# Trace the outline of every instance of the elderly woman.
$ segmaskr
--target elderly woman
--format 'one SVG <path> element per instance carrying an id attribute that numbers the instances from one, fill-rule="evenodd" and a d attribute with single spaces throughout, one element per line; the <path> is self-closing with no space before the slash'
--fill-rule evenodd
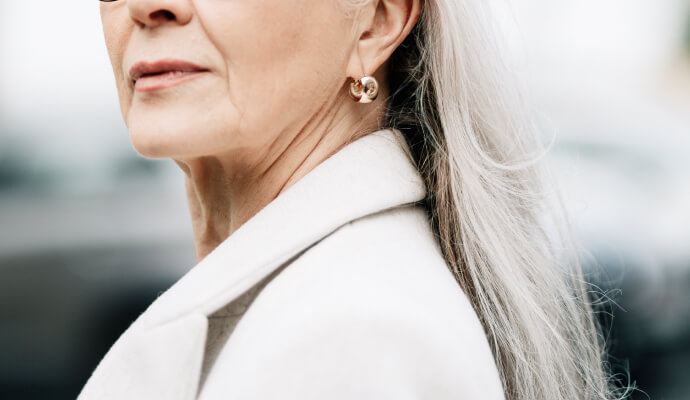
<path id="1" fill-rule="evenodd" d="M 560 264 L 544 231 L 537 141 L 517 112 L 498 65 L 481 0 L 113 0 L 100 4 L 103 24 L 123 114 L 136 150 L 147 158 L 173 158 L 185 173 L 198 264 L 151 305 L 114 344 L 83 389 L 79 399 L 605 399 L 610 397 L 596 330 L 576 267 Z"/>

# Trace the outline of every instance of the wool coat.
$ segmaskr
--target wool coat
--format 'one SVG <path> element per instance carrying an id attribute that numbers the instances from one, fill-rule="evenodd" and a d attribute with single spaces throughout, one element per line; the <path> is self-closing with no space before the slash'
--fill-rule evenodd
<path id="1" fill-rule="evenodd" d="M 446 264 L 422 202 L 427 191 L 400 132 L 383 129 L 352 142 L 333 155 L 268 204 L 167 290 L 122 334 L 102 360 L 80 393 L 79 400 L 165 400 L 274 399 L 294 400 L 351 399 L 504 399 L 503 389 L 484 330 L 465 293 L 460 288 Z M 221 341 L 211 333 L 214 314 L 251 293 Z M 208 347 L 212 335 L 216 344 Z"/>

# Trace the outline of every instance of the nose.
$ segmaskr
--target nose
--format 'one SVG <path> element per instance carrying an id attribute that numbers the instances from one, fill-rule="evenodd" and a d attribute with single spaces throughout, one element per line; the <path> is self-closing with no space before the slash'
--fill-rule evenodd
<path id="1" fill-rule="evenodd" d="M 137 24 L 143 28 L 154 28 L 167 23 L 172 23 L 180 25 L 185 25 L 191 21 L 193 14 L 192 6 L 190 0 L 129 0 L 128 5 L 130 16 Z"/>

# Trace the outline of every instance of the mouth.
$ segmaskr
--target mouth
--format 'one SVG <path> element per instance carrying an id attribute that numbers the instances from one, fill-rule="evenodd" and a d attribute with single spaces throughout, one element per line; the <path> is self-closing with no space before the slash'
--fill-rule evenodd
<path id="1" fill-rule="evenodd" d="M 153 62 L 139 62 L 133 65 L 129 71 L 129 76 L 133 83 L 135 90 L 139 92 L 152 92 L 179 85 L 201 76 L 210 71 L 209 70 L 189 62 L 178 60 L 161 60 Z"/>

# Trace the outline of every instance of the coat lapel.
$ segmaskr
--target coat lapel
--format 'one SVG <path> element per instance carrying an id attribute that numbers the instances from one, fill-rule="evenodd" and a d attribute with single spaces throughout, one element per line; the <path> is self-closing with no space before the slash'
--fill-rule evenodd
<path id="1" fill-rule="evenodd" d="M 207 329 L 207 317 L 227 304 L 282 265 L 343 225 L 358 218 L 390 208 L 419 201 L 425 197 L 424 184 L 411 159 L 401 134 L 391 129 L 373 133 L 350 144 L 322 163 L 254 216 L 153 303 L 120 338 L 102 361 L 80 395 L 80 399 L 172 399 L 187 400 L 195 398 Z"/>
<path id="2" fill-rule="evenodd" d="M 193 314 L 169 323 L 148 329 L 135 329 L 134 326 L 122 335 L 105 356 L 77 399 L 121 400 L 128 399 L 190 400 L 195 398 L 200 377 L 199 373 L 203 359 L 203 352 L 207 328 L 207 320 L 204 316 Z"/>

